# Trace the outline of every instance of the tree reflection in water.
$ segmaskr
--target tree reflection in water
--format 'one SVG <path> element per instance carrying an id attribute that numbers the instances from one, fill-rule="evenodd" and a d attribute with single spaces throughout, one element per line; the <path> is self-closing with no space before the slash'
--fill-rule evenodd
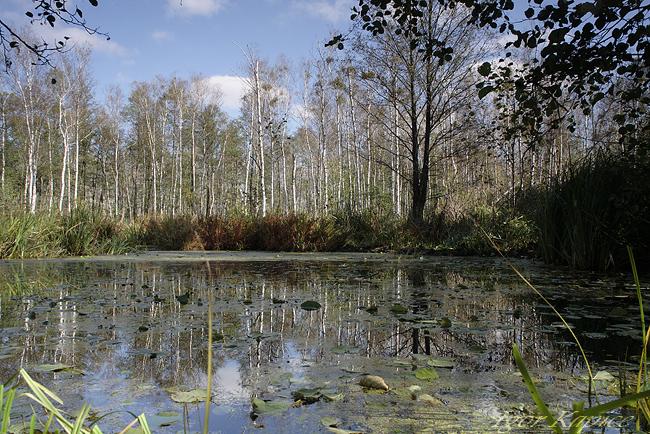
<path id="1" fill-rule="evenodd" d="M 207 293 L 212 292 L 214 303 L 214 354 L 216 403 L 231 407 L 231 413 L 242 413 L 232 423 L 243 423 L 251 396 L 291 388 L 293 384 L 342 381 L 341 369 L 359 373 L 423 354 L 452 360 L 455 367 L 447 376 L 450 384 L 463 378 L 499 379 L 498 374 L 512 372 L 511 347 L 515 342 L 523 349 L 529 366 L 549 375 L 582 375 L 583 367 L 579 354 L 556 325 L 557 321 L 498 260 L 436 259 L 429 261 L 386 259 L 365 261 L 359 256 L 347 260 L 226 262 L 171 261 L 6 263 L 0 295 L 0 325 L 2 332 L 0 379 L 8 378 L 20 367 L 32 369 L 43 363 L 61 363 L 83 369 L 85 376 L 62 373 L 36 376 L 74 403 L 83 399 L 102 409 L 119 407 L 128 401 L 143 408 L 169 406 L 164 387 L 205 385 Z M 603 332 L 596 313 L 611 308 L 607 298 L 615 295 L 609 284 L 576 294 L 573 301 L 562 300 L 562 309 L 571 312 L 587 348 L 598 348 L 596 363 L 619 359 L 624 346 L 629 355 L 638 350 L 630 323 L 627 337 L 619 336 L 611 348 L 588 336 Z M 527 265 L 541 288 L 552 294 L 564 292 L 574 276 L 562 280 L 552 270 Z M 463 400 L 485 399 L 486 390 L 469 390 Z M 300 303 L 309 300 L 320 302 L 322 308 L 312 311 L 301 310 Z M 397 304 L 407 307 L 406 313 L 392 313 L 390 307 Z M 189 293 L 189 302 L 181 305 L 176 297 Z M 591 321 L 579 312 L 592 312 Z"/>

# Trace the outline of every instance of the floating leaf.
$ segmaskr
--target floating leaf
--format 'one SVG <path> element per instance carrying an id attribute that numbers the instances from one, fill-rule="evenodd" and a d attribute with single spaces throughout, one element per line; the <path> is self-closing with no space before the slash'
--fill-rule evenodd
<path id="1" fill-rule="evenodd" d="M 190 294 L 189 292 L 185 292 L 187 293 L 177 296 L 175 296 L 176 300 L 182 305 L 185 305 L 189 303 Z"/>
<path id="2" fill-rule="evenodd" d="M 172 425 L 177 422 L 181 420 L 181 416 L 179 413 L 171 411 L 164 411 L 156 414 L 147 418 L 149 423 L 152 425 L 155 425 L 159 427 L 166 427 Z"/>
<path id="3" fill-rule="evenodd" d="M 415 375 L 417 379 L 425 381 L 430 381 L 435 380 L 439 378 L 439 376 L 435 369 L 431 368 L 420 368 L 415 371 Z"/>
<path id="4" fill-rule="evenodd" d="M 342 393 L 335 394 L 323 393 L 322 396 L 325 401 L 330 402 L 334 402 L 342 400 L 344 398 L 344 394 Z"/>
<path id="5" fill-rule="evenodd" d="M 370 375 L 366 375 L 361 377 L 359 381 L 359 385 L 366 388 L 370 389 L 385 390 L 385 391 L 389 390 L 389 387 L 383 378 L 378 376 Z"/>
<path id="6" fill-rule="evenodd" d="M 326 427 L 337 426 L 340 422 L 340 420 L 336 418 L 327 416 L 322 418 L 321 417 L 320 423 Z"/>
<path id="7" fill-rule="evenodd" d="M 205 389 L 194 389 L 189 391 L 175 391 L 171 393 L 171 399 L 176 402 L 181 403 L 189 403 L 206 402 L 207 392 Z"/>
<path id="8" fill-rule="evenodd" d="M 447 328 L 451 327 L 452 323 L 450 319 L 446 317 L 444 317 L 439 320 L 439 326 L 443 328 Z"/>
<path id="9" fill-rule="evenodd" d="M 322 395 L 320 388 L 303 388 L 293 392 L 292 396 L 295 401 L 301 401 L 307 404 L 315 403 L 321 399 Z"/>
<path id="10" fill-rule="evenodd" d="M 446 359 L 435 359 L 435 358 L 427 361 L 427 365 L 436 368 L 445 368 L 450 369 L 454 367 L 454 362 L 450 360 Z"/>
<path id="11" fill-rule="evenodd" d="M 301 308 L 304 310 L 308 311 L 312 311 L 320 309 L 321 307 L 320 303 L 316 302 L 317 301 L 309 300 L 311 301 L 306 301 L 301 304 Z"/>
<path id="12" fill-rule="evenodd" d="M 285 411 L 291 406 L 291 402 L 273 401 L 265 401 L 261 399 L 257 398 L 253 398 L 252 401 L 253 412 L 257 414 L 276 414 L 281 413 Z"/>
<path id="13" fill-rule="evenodd" d="M 443 402 L 436 398 L 428 394 L 421 394 L 417 396 L 417 401 L 423 402 L 432 406 L 435 406 L 444 405 Z"/>
<path id="14" fill-rule="evenodd" d="M 350 430 L 341 429 L 333 427 L 328 427 L 328 431 L 333 433 L 336 434 L 362 434 L 364 433 L 360 431 Z"/>
<path id="15" fill-rule="evenodd" d="M 611 381 L 615 381 L 616 379 L 612 374 L 606 371 L 598 371 L 593 378 L 594 381 L 604 381 L 608 382 Z"/>
<path id="16" fill-rule="evenodd" d="M 83 372 L 73 366 L 59 363 L 54 364 L 44 364 L 38 365 L 34 367 L 35 370 L 41 372 L 52 372 L 56 373 L 61 372 L 67 372 L 79 374 L 83 374 Z"/>
<path id="17" fill-rule="evenodd" d="M 404 306 L 400 304 L 395 304 L 391 307 L 390 311 L 395 314 L 398 315 L 404 314 L 408 313 L 408 309 Z"/>

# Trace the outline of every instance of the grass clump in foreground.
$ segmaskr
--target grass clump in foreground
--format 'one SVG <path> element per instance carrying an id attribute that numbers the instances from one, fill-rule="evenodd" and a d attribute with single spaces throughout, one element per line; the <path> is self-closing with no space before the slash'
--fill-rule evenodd
<path id="1" fill-rule="evenodd" d="M 1 412 L 0 429 L 0 434 L 5 434 L 19 432 L 26 432 L 30 434 L 56 432 L 64 432 L 68 434 L 101 434 L 102 430 L 96 423 L 89 423 L 90 406 L 84 404 L 76 418 L 72 418 L 56 407 L 54 403 L 63 404 L 56 394 L 34 380 L 25 370 L 21 369 L 16 377 L 16 384 L 8 388 L 0 384 L 0 408 Z M 14 400 L 20 397 L 29 398 L 40 406 L 46 415 L 39 418 L 34 411 L 27 426 L 11 426 L 11 416 Z M 120 433 L 124 433 L 139 424 L 141 433 L 152 434 L 144 413 L 138 416 L 134 416 L 134 420 L 125 427 Z M 18 387 L 23 384 L 30 390 L 19 394 Z"/>

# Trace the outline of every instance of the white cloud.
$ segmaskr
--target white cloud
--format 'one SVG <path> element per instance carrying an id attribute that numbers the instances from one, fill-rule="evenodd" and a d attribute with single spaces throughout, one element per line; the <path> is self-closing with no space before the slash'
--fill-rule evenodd
<path id="1" fill-rule="evenodd" d="M 167 0 L 168 9 L 173 13 L 181 15 L 190 16 L 196 15 L 203 16 L 210 16 L 215 14 L 221 10 L 225 4 L 227 0 Z"/>
<path id="2" fill-rule="evenodd" d="M 86 46 L 90 48 L 95 52 L 99 52 L 122 57 L 128 55 L 128 50 L 123 46 L 112 40 L 108 40 L 105 36 L 94 34 L 90 34 L 81 28 L 75 27 L 69 27 L 57 26 L 53 28 L 46 26 L 32 26 L 36 31 L 38 37 L 42 38 L 49 43 L 54 43 L 53 40 L 64 40 L 64 37 L 68 36 L 67 47 L 76 46 Z"/>
<path id="3" fill-rule="evenodd" d="M 239 110 L 241 106 L 241 100 L 245 93 L 248 87 L 245 77 L 225 75 L 216 75 L 203 79 L 207 89 L 207 97 L 220 100 L 224 110 L 232 114 L 236 114 Z"/>
<path id="4" fill-rule="evenodd" d="M 151 34 L 151 38 L 155 40 L 156 41 L 161 42 L 171 40 L 172 36 L 169 32 L 161 31 L 155 31 Z"/>
<path id="5" fill-rule="evenodd" d="M 300 12 L 308 14 L 332 23 L 339 23 L 349 18 L 352 6 L 354 6 L 354 2 L 351 0 L 293 0 L 293 7 Z"/>

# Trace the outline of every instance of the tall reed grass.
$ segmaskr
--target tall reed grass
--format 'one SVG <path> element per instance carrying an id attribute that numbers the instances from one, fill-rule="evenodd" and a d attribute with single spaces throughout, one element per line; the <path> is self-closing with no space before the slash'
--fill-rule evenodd
<path id="1" fill-rule="evenodd" d="M 186 216 L 150 216 L 126 223 L 117 221 L 100 214 L 81 209 L 64 216 L 20 214 L 0 216 L 0 257 L 9 259 L 117 254 L 143 249 L 170 250 L 248 250 L 304 252 L 317 251 L 438 251 L 461 254 L 490 254 L 490 247 L 471 223 L 471 218 L 477 215 L 498 241 L 501 248 L 510 254 L 530 251 L 535 239 L 535 232 L 524 216 L 512 217 L 508 212 L 477 208 L 470 217 L 439 214 L 431 215 L 427 222 L 417 227 L 388 211 L 363 211 L 339 210 L 329 216 L 314 216 L 306 214 L 274 214 L 263 217 L 242 215 L 198 217 Z"/>
<path id="2" fill-rule="evenodd" d="M 650 184 L 647 179 L 650 168 L 649 159 L 635 160 L 607 154 L 599 154 L 570 169 L 563 178 L 557 180 L 550 188 L 529 192 L 524 205 L 539 228 L 539 251 L 541 258 L 550 263 L 560 263 L 583 269 L 605 270 L 614 268 L 625 269 L 628 265 L 626 246 L 633 245 L 638 253 L 638 264 L 643 267 L 648 267 L 650 258 Z"/>

